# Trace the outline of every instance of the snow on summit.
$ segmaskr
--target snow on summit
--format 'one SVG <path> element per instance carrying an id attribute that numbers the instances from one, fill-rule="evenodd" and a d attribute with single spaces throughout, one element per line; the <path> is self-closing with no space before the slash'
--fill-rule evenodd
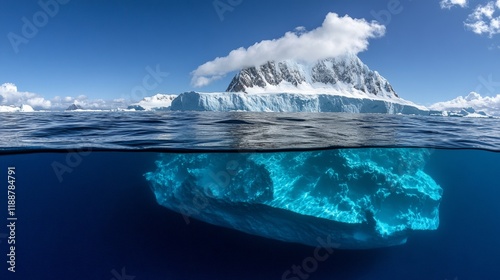
<path id="1" fill-rule="evenodd" d="M 279 62 L 270 61 L 258 67 L 247 68 L 239 72 L 233 79 L 227 90 L 229 92 L 245 92 L 249 93 L 270 92 L 311 93 L 326 93 L 358 98 L 366 97 L 371 98 L 380 98 L 395 99 L 399 97 L 387 80 L 381 76 L 378 72 L 370 70 L 356 55 L 350 54 L 337 57 L 325 59 L 312 63 L 300 63 L 290 60 Z"/>

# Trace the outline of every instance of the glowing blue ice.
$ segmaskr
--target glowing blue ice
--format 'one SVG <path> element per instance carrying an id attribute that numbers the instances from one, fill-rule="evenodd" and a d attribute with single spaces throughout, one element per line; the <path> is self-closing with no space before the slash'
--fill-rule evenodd
<path id="1" fill-rule="evenodd" d="M 316 246 L 318 237 L 330 236 L 340 248 L 349 249 L 372 248 L 403 244 L 411 230 L 435 230 L 439 224 L 439 207 L 442 190 L 423 169 L 430 152 L 426 149 L 379 149 L 371 148 L 297 152 L 261 153 L 221 153 L 163 154 L 157 164 L 157 170 L 146 174 L 158 201 L 161 205 L 183 214 L 187 218 L 196 218 L 213 224 L 232 228 L 253 234 L 285 241 L 302 243 Z"/>

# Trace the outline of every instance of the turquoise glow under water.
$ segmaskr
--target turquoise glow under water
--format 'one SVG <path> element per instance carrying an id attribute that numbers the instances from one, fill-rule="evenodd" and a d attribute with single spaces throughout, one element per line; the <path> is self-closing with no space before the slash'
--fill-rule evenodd
<path id="1" fill-rule="evenodd" d="M 371 148 L 292 152 L 258 153 L 208 153 L 162 154 L 155 171 L 144 175 L 150 181 L 158 202 L 162 205 L 186 216 L 196 218 L 217 225 L 233 228 L 249 233 L 279 240 L 315 245 L 319 236 L 329 236 L 335 241 L 335 247 L 347 249 L 358 249 L 391 246 L 405 243 L 410 230 L 436 230 L 439 224 L 439 211 L 442 189 L 423 169 L 431 152 L 427 149 L 391 148 Z"/>

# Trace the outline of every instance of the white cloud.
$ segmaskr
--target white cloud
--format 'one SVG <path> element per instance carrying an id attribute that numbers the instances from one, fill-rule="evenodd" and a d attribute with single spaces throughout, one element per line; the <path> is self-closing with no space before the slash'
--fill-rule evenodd
<path id="1" fill-rule="evenodd" d="M 34 108 L 42 108 L 47 109 L 51 107 L 51 101 L 47 100 L 46 100 L 42 97 L 34 97 L 30 99 L 29 99 L 26 104 L 27 104 Z"/>
<path id="2" fill-rule="evenodd" d="M 52 105 L 50 100 L 47 100 L 37 94 L 29 92 L 22 92 L 18 91 L 17 86 L 11 83 L 5 83 L 0 86 L 0 105 L 7 106 L 15 106 L 19 107 L 24 104 L 29 105 L 35 108 L 42 109 L 49 109 Z"/>
<path id="3" fill-rule="evenodd" d="M 0 86 L 0 92 L 17 92 L 17 86 L 15 84 L 9 83 L 5 83 Z"/>
<path id="4" fill-rule="evenodd" d="M 495 16 L 495 14 L 500 8 L 500 0 L 498 0 L 495 2 L 491 1 L 483 5 L 478 5 L 474 10 L 468 17 L 464 25 L 473 32 L 480 35 L 487 34 L 490 38 L 499 33 L 500 33 L 500 15 Z"/>
<path id="5" fill-rule="evenodd" d="M 299 26 L 294 29 L 295 34 L 299 36 L 307 32 L 307 29 L 303 26 Z"/>
<path id="6" fill-rule="evenodd" d="M 440 3 L 441 8 L 446 9 L 450 9 L 454 6 L 458 6 L 463 8 L 468 6 L 468 0 L 442 0 Z"/>
<path id="7" fill-rule="evenodd" d="M 348 16 L 340 17 L 334 13 L 329 13 L 323 22 L 322 26 L 310 31 L 306 31 L 304 27 L 298 27 L 292 32 L 288 32 L 282 37 L 277 39 L 261 41 L 247 48 L 242 47 L 232 51 L 225 57 L 219 57 L 200 66 L 192 72 L 192 85 L 196 87 L 205 86 L 214 81 L 223 77 L 230 72 L 253 66 L 257 67 L 271 60 L 280 61 L 289 59 L 307 62 L 311 62 L 348 53 L 352 53 L 356 54 L 367 49 L 368 45 L 368 39 L 380 37 L 384 35 L 385 31 L 385 27 L 375 21 L 370 23 L 363 19 L 354 19 Z"/>
<path id="8" fill-rule="evenodd" d="M 447 111 L 458 111 L 464 108 L 468 108 L 472 107 L 477 111 L 483 111 L 490 115 L 496 116 L 500 116 L 500 94 L 493 97 L 487 96 L 483 97 L 479 94 L 475 92 L 471 92 L 470 94 L 465 97 L 461 96 L 449 101 L 441 102 L 431 105 L 430 108 L 434 110 Z"/>

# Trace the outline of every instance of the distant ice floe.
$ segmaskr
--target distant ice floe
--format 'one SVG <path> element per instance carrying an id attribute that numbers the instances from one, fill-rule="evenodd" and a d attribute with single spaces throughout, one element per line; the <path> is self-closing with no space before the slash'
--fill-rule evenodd
<path id="1" fill-rule="evenodd" d="M 128 106 L 127 110 L 143 111 L 158 110 L 156 111 L 163 110 L 169 110 L 171 106 L 172 101 L 177 97 L 177 95 L 171 94 L 157 94 L 150 97 L 146 97 L 139 102 L 132 104 Z"/>
<path id="2" fill-rule="evenodd" d="M 1 106 L 0 104 L 0 112 L 35 112 L 35 110 L 30 105 L 26 105 L 24 104 L 19 107 L 13 106 Z"/>
<path id="3" fill-rule="evenodd" d="M 442 102 L 436 103 L 429 107 L 434 110 L 442 111 L 444 116 L 476 117 L 488 117 L 492 116 L 496 117 L 500 117 L 500 94 L 493 97 L 487 96 L 483 97 L 479 94 L 475 92 L 470 92 L 466 97 L 460 96 L 449 101 Z"/>

